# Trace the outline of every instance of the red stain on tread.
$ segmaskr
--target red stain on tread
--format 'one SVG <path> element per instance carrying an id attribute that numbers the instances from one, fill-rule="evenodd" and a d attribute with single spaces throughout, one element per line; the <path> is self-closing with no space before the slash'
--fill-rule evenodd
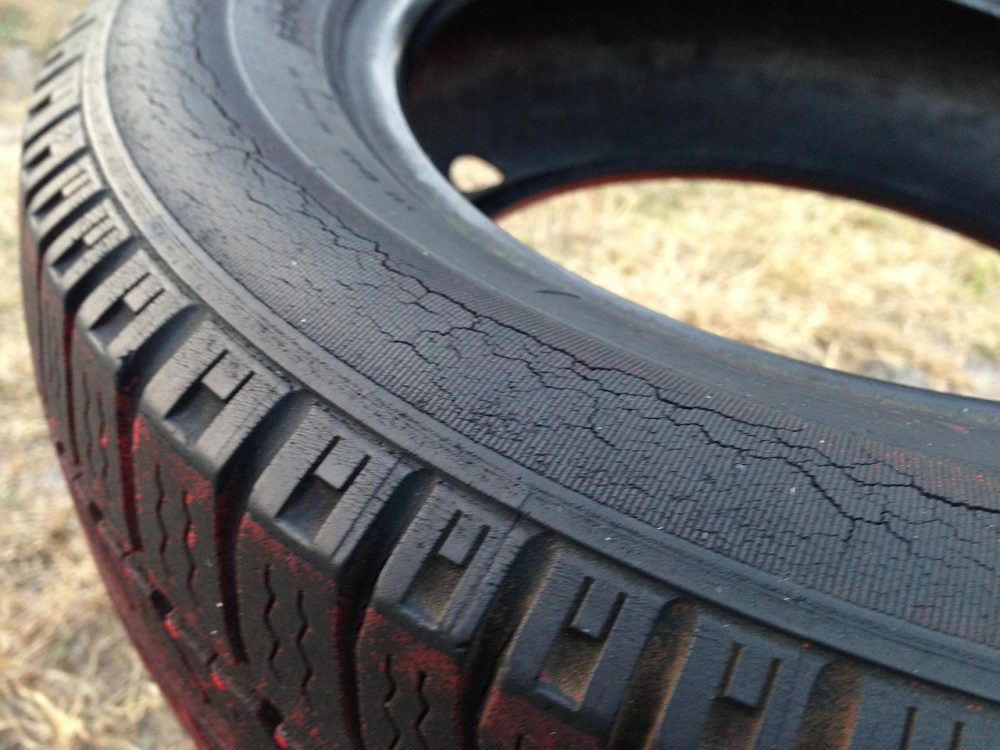
<path id="1" fill-rule="evenodd" d="M 280 559 L 288 569 L 297 583 L 301 581 L 300 575 L 305 574 L 314 580 L 321 580 L 325 577 L 297 555 L 288 547 L 280 541 L 271 536 L 260 524 L 245 515 L 240 522 L 239 534 L 240 538 L 253 542 L 263 548 L 266 555 L 273 559 Z"/>
<path id="2" fill-rule="evenodd" d="M 142 438 L 145 428 L 143 422 L 140 418 L 136 418 L 133 422 L 132 428 L 131 445 L 132 452 L 138 451 L 137 450 Z"/>
<path id="3" fill-rule="evenodd" d="M 401 684 L 419 685 L 418 691 L 425 696 L 433 696 L 437 706 L 448 706 L 448 722 L 451 727 L 450 732 L 455 738 L 464 736 L 463 699 L 468 690 L 470 676 L 464 666 L 453 657 L 407 631 L 393 620 L 370 608 L 365 614 L 358 641 L 359 665 L 359 669 L 388 672 L 387 654 L 392 656 L 392 670 Z"/>
<path id="4" fill-rule="evenodd" d="M 218 674 L 217 672 L 213 671 L 210 674 L 210 679 L 212 684 L 215 688 L 221 692 L 228 692 L 228 687 Z"/>
<path id="5" fill-rule="evenodd" d="M 173 640 L 179 640 L 180 634 L 177 629 L 173 622 L 168 619 L 163 621 L 163 625 L 169 637 Z"/>

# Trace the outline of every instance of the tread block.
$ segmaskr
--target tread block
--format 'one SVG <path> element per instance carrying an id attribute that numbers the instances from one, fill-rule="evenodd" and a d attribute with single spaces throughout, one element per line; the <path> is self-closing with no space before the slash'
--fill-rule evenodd
<path id="1" fill-rule="evenodd" d="M 99 175 L 96 164 L 90 155 L 86 155 L 60 171 L 34 194 L 27 206 L 27 214 L 35 230 L 40 254 L 44 255 L 49 243 L 79 211 L 103 196 L 105 189 L 103 182 Z"/>
<path id="2" fill-rule="evenodd" d="M 470 494 L 443 487 L 430 496 L 390 558 L 377 585 L 359 635 L 357 650 L 361 711 L 366 743 L 371 746 L 424 747 L 430 738 L 430 746 L 460 746 L 471 739 L 472 725 L 466 718 L 468 696 L 481 694 L 489 670 L 485 665 L 493 656 L 469 647 L 485 629 L 497 640 L 513 627 L 513 621 L 504 624 L 493 609 L 498 591 L 506 580 L 520 573 L 533 583 L 536 578 L 523 552 L 538 530 L 515 527 L 514 515 L 489 506 Z"/>
<path id="3" fill-rule="evenodd" d="M 25 199 L 29 203 L 37 190 L 63 168 L 66 162 L 82 154 L 86 149 L 83 120 L 79 113 L 74 113 L 53 127 L 43 136 L 26 148 L 22 158 L 22 188 Z"/>
<path id="4" fill-rule="evenodd" d="M 509 522 L 505 523 L 503 518 L 489 519 L 493 524 L 487 525 L 482 517 L 456 511 L 449 521 L 447 530 L 438 543 L 439 547 L 424 562 L 405 597 L 404 604 L 409 608 L 420 612 L 424 618 L 436 624 L 443 621 L 454 601 L 457 589 L 492 531 L 495 535 L 489 540 L 491 546 L 497 546 L 498 532 L 502 532 Z M 496 553 L 495 548 L 484 555 L 478 567 L 488 562 Z"/>
<path id="5" fill-rule="evenodd" d="M 72 448 L 72 438 L 68 433 L 68 400 L 67 388 L 71 388 L 65 357 L 70 348 L 71 327 L 80 296 L 81 282 L 95 267 L 118 250 L 129 238 L 128 231 L 108 200 L 101 202 L 68 227 L 52 242 L 44 260 L 41 277 L 25 272 L 27 317 L 35 348 L 36 369 L 43 398 L 58 427 L 58 441 L 66 449 Z"/>
<path id="6" fill-rule="evenodd" d="M 33 90 L 37 91 L 47 84 L 55 74 L 60 72 L 70 65 L 76 63 L 83 54 L 90 41 L 90 36 L 86 34 L 76 33 L 92 23 L 92 17 L 85 15 L 75 17 L 59 37 L 42 62 L 42 66 L 34 83 Z"/>
<path id="7" fill-rule="evenodd" d="M 794 750 L 811 750 L 815 748 L 825 748 L 829 750 L 846 750 L 850 747 L 862 695 L 863 685 L 861 677 L 857 669 L 847 661 L 835 661 L 822 666 L 810 688 L 808 702 L 801 717 L 794 741 Z"/>
<path id="8" fill-rule="evenodd" d="M 150 573 L 156 583 L 175 604 L 190 628 L 197 632 L 213 653 L 218 654 L 228 665 L 237 661 L 230 638 L 222 569 L 219 563 L 220 534 L 224 531 L 227 498 L 219 488 L 173 449 L 169 441 L 141 415 L 133 423 L 131 448 L 136 468 L 135 503 L 139 540 L 147 557 Z"/>
<path id="9" fill-rule="evenodd" d="M 250 493 L 249 514 L 241 521 L 236 548 L 240 624 L 252 670 L 268 698 L 285 717 L 281 736 L 324 737 L 334 747 L 350 746 L 359 735 L 353 679 L 354 641 L 376 577 L 415 513 L 437 486 L 432 476 L 399 462 L 397 457 L 324 409 L 312 405 L 260 474 Z M 309 560 L 322 560 L 327 572 L 317 575 Z M 330 711 L 330 706 L 341 706 L 344 712 Z"/>
<path id="10" fill-rule="evenodd" d="M 291 391 L 289 385 L 261 367 L 240 347 L 236 345 L 214 325 L 205 323 L 199 326 L 178 348 L 151 379 L 143 394 L 139 410 L 155 422 L 164 424 L 176 449 L 199 463 L 206 475 L 215 478 L 281 399 Z M 157 291 L 137 285 L 130 299 L 135 304 L 148 305 Z"/>
<path id="11" fill-rule="evenodd" d="M 280 447 L 275 457 L 262 472 L 252 491 L 249 504 L 253 514 L 267 524 L 274 523 L 285 534 L 321 555 L 331 557 L 341 548 L 348 556 L 353 547 L 349 539 L 351 532 L 362 533 L 376 509 L 370 506 L 370 500 L 389 476 L 398 459 L 395 455 L 360 435 L 343 421 L 322 408 L 312 406 L 288 442 Z"/>
<path id="12" fill-rule="evenodd" d="M 63 310 L 65 301 L 46 283 L 37 289 L 34 306 L 26 293 L 25 299 L 29 333 L 32 337 L 36 379 L 36 383 L 45 407 L 57 452 L 67 463 L 74 464 L 78 462 L 73 426 L 70 420 L 71 408 L 69 392 L 72 386 L 65 359 L 71 335 L 72 319 L 67 317 Z"/>
<path id="13" fill-rule="evenodd" d="M 906 750 L 960 750 L 995 746 L 1000 726 L 1000 722 L 992 712 L 983 710 L 984 705 L 976 701 L 951 700 L 941 701 L 941 694 L 914 680 L 883 673 L 866 676 L 860 704 L 855 710 L 856 714 L 852 750 L 859 750 L 863 747 L 888 747 Z"/>
<path id="14" fill-rule="evenodd" d="M 139 546 L 137 519 L 132 494 L 132 391 L 170 351 L 168 346 L 159 347 L 153 356 L 141 356 L 158 332 L 163 331 L 189 304 L 149 261 L 144 251 L 140 250 L 127 259 L 90 292 L 81 304 L 75 326 L 67 343 L 71 365 L 66 374 L 72 394 L 72 444 L 78 459 L 87 469 L 91 482 L 87 492 L 102 508 L 111 524 L 134 546 Z M 86 248 L 66 270 L 63 278 L 69 279 L 100 255 L 112 252 L 124 231 L 114 218 L 103 219 L 98 212 L 88 233 L 98 237 L 94 250 Z M 136 295 L 136 289 L 145 289 L 143 296 Z"/>
<path id="15" fill-rule="evenodd" d="M 665 707 L 659 723 L 659 742 L 713 748 L 725 741 L 735 750 L 753 746 L 772 693 L 777 689 L 767 669 L 775 649 L 772 642 L 753 631 L 733 627 L 730 623 L 705 616 L 699 618 L 699 627 L 692 640 L 684 668 L 677 682 L 672 699 Z M 740 696 L 753 693 L 753 687 L 768 684 L 762 705 L 759 694 L 747 697 L 753 703 L 749 706 L 726 695 L 732 686 Z M 797 672 L 796 664 L 783 663 L 777 675 L 785 679 Z M 734 682 L 740 661 L 744 659 L 745 675 Z M 791 651 L 796 660 L 803 658 L 801 653 Z"/>
<path id="16" fill-rule="evenodd" d="M 43 84 L 38 87 L 29 101 L 28 122 L 24 135 L 24 142 L 29 146 L 40 136 L 47 132 L 50 128 L 79 107 L 81 99 L 81 81 L 82 67 L 78 62 L 61 68 L 52 73 Z"/>
<path id="17" fill-rule="evenodd" d="M 522 533 L 511 537 L 515 515 L 484 504 L 473 496 L 443 486 L 425 504 L 388 562 L 373 594 L 373 606 L 388 613 L 397 611 L 410 617 L 415 625 L 447 635 L 456 642 L 467 642 L 472 638 L 509 566 L 527 539 Z"/>
<path id="18" fill-rule="evenodd" d="M 722 693 L 720 697 L 735 702 L 748 709 L 757 710 L 766 704 L 781 665 L 780 660 L 760 651 L 746 649 L 740 644 L 734 644 L 732 652 L 732 660 Z"/>
<path id="19" fill-rule="evenodd" d="M 738 642 L 731 645 L 728 667 L 718 694 L 712 701 L 701 731 L 701 746 L 708 748 L 731 748 L 735 750 L 751 750 L 756 742 L 774 686 L 782 667 L 782 661 L 775 657 L 759 644 L 751 649 Z"/>
<path id="20" fill-rule="evenodd" d="M 90 34 L 83 34 L 89 29 L 107 4 L 107 0 L 91 0 L 88 6 L 71 20 L 64 31 L 57 37 L 56 46 L 52 52 L 66 50 L 73 40 L 83 37 L 86 41 L 90 38 Z M 51 61 L 52 53 L 47 61 L 47 63 Z"/>
<path id="21" fill-rule="evenodd" d="M 510 718 L 500 714 L 515 704 L 523 711 L 515 734 L 524 742 L 550 747 L 553 732 L 566 738 L 567 732 L 584 734 L 588 747 L 604 747 L 611 740 L 618 706 L 628 692 L 630 680 L 647 643 L 655 634 L 658 616 L 667 603 L 666 595 L 612 569 L 599 566 L 566 550 L 561 550 L 532 606 L 518 628 L 518 633 L 503 661 L 487 702 L 493 709 L 484 713 L 478 732 L 485 746 L 495 745 L 503 735 L 511 735 Z"/>
<path id="22" fill-rule="evenodd" d="M 466 568 L 472 558 L 480 548 L 485 537 L 490 532 L 490 527 L 480 523 L 474 518 L 466 514 L 457 513 L 452 518 L 449 524 L 449 530 L 437 552 L 439 557 L 460 569 Z"/>
<path id="23" fill-rule="evenodd" d="M 630 750 L 637 747 L 647 750 L 653 746 L 667 707 L 672 701 L 680 675 L 684 668 L 698 624 L 698 608 L 691 600 L 675 599 L 666 604 L 658 614 L 630 679 L 608 743 L 611 750 Z"/>
<path id="24" fill-rule="evenodd" d="M 131 232 L 109 200 L 102 200 L 61 233 L 49 246 L 44 261 L 46 279 L 66 301 L 67 310 L 71 309 L 75 300 L 74 291 L 84 277 L 113 252 L 127 243 L 132 237 Z"/>
<path id="25" fill-rule="evenodd" d="M 586 579 L 571 620 L 565 631 L 601 642 L 606 639 L 624 600 L 624 594 L 605 582 Z"/>
<path id="26" fill-rule="evenodd" d="M 595 670 L 603 652 L 605 643 L 626 599 L 625 594 L 607 582 L 586 578 L 582 583 L 566 622 L 554 641 L 537 678 L 538 683 L 569 699 L 577 706 L 582 702 L 593 678 Z"/>
<path id="27" fill-rule="evenodd" d="M 198 564 L 214 565 L 211 559 L 203 561 L 195 557 L 198 535 L 211 533 L 211 529 L 194 529 L 191 507 L 194 503 L 204 504 L 213 502 L 213 489 L 208 482 L 163 450 L 144 421 L 139 418 L 134 427 L 132 448 L 137 466 L 143 467 L 136 475 L 135 497 L 141 546 L 156 586 L 164 591 L 173 602 L 184 607 L 186 612 L 198 612 L 201 604 L 194 580 Z"/>
<path id="28" fill-rule="evenodd" d="M 294 568 L 288 594 L 276 587 L 266 601 L 244 593 L 240 611 L 246 638 L 264 638 L 248 644 L 247 652 L 267 695 L 285 715 L 288 735 L 305 732 L 314 737 L 319 726 L 335 747 L 361 739 L 357 712 L 360 704 L 351 675 L 365 676 L 354 667 L 355 660 L 368 659 L 368 652 L 354 648 L 367 621 L 365 609 L 377 579 L 391 553 L 413 544 L 422 545 L 414 517 L 432 506 L 447 505 L 452 493 L 427 472 L 415 470 L 323 409 L 311 408 L 291 437 L 287 449 L 279 450 L 252 490 L 249 515 L 242 524 L 237 553 L 241 593 L 260 588 L 261 560 L 280 560 Z M 304 575 L 300 562 L 290 563 L 288 545 L 304 547 L 309 557 L 324 560 L 329 572 L 320 580 Z M 297 695 L 276 672 L 302 677 L 302 669 L 289 671 L 280 659 L 298 657 L 311 664 L 304 688 Z M 267 629 L 275 615 L 294 619 L 284 632 L 299 633 L 302 641 L 294 650 L 283 645 L 277 629 Z M 316 534 L 304 533 L 300 521 L 306 518 L 309 504 L 319 505 L 321 512 L 310 523 Z M 332 644 L 322 632 L 313 637 L 314 630 L 303 623 L 325 622 L 334 635 Z M 432 681 L 429 666 L 422 677 L 410 670 L 414 685 Z M 339 717 L 319 707 L 343 705 L 346 715 Z M 319 484 L 324 488 L 325 499 L 303 493 Z M 453 501 L 435 537 L 455 513 Z M 436 719 L 424 712 L 428 722 L 453 720 L 446 712 Z M 400 693 L 399 701 L 405 703 L 410 699 Z"/>
<path id="29" fill-rule="evenodd" d="M 307 561 L 290 555 L 286 545 L 248 516 L 243 517 L 240 527 L 237 548 L 241 628 L 255 683 L 260 686 L 267 699 L 286 718 L 281 733 L 291 742 L 299 736 L 320 747 L 336 747 L 332 739 L 326 740 L 312 730 L 327 723 L 343 726 L 346 719 L 336 707 L 340 706 L 339 682 L 329 674 L 337 670 L 340 660 L 332 635 L 337 616 L 338 590 L 335 582 Z"/>
<path id="30" fill-rule="evenodd" d="M 294 534 L 313 540 L 329 517 L 340 500 L 364 469 L 370 459 L 369 455 L 359 448 L 337 438 L 329 447 L 312 477 L 308 479 L 292 493 L 276 514 L 275 519 Z"/>
<path id="31" fill-rule="evenodd" d="M 82 303 L 79 310 L 77 326 L 91 339 L 95 349 L 108 352 L 117 338 L 132 326 L 148 305 L 136 305 L 136 296 L 130 296 L 134 289 L 143 286 L 147 289 L 155 288 L 161 293 L 169 289 L 177 297 L 174 288 L 158 271 L 144 249 L 133 254 L 120 266 L 113 271 Z"/>
<path id="32" fill-rule="evenodd" d="M 58 41 L 45 58 L 33 86 L 33 91 L 37 91 L 43 88 L 57 75 L 61 73 L 70 66 L 78 64 L 90 41 L 89 34 L 71 33 L 60 41 Z M 82 21 L 85 27 L 91 20 Z"/>

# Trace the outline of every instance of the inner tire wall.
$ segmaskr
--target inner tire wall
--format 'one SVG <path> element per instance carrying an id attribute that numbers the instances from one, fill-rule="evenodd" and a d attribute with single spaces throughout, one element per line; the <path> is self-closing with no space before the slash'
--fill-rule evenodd
<path id="1" fill-rule="evenodd" d="M 994 245 L 1000 244 L 1000 219 L 994 209 L 1000 179 L 988 154 L 995 153 L 1000 124 L 995 104 L 1000 93 L 1000 78 L 988 73 L 1000 66 L 1000 34 L 982 15 L 955 4 L 929 1 L 877 3 L 768 0 L 762 3 L 660 3 L 638 0 L 612 6 L 592 0 L 570 4 L 513 1 L 469 3 L 448 20 L 433 15 L 420 29 L 404 70 L 404 109 L 420 143 L 443 174 L 456 156 L 473 153 L 496 165 L 506 175 L 506 185 L 477 198 L 486 212 L 497 212 L 539 191 L 603 176 L 637 172 L 748 177 L 817 188 L 894 207 L 969 233 Z"/>

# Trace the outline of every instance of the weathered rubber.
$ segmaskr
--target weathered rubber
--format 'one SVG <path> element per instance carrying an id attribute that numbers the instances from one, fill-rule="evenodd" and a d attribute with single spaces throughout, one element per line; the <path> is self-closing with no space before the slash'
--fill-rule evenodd
<path id="1" fill-rule="evenodd" d="M 665 438 L 566 422 L 567 430 L 587 429 L 605 452 L 589 453 L 595 472 L 571 474 L 532 495 L 513 498 L 478 465 L 457 476 L 313 391 L 266 353 L 270 332 L 255 342 L 183 283 L 158 249 L 161 238 L 144 234 L 106 175 L 128 156 L 94 144 L 83 82 L 85 55 L 100 55 L 114 2 L 95 5 L 68 29 L 45 64 L 31 105 L 23 163 L 23 272 L 26 313 L 38 377 L 55 444 L 106 584 L 135 643 L 185 725 L 204 747 L 452 748 L 860 748 L 993 748 L 1000 733 L 1000 682 L 990 685 L 996 656 L 997 472 L 889 447 L 760 410 L 753 421 L 736 419 L 739 403 L 704 404 L 703 394 L 655 392 Z M 512 341 L 510 352 L 484 347 L 481 356 L 514 360 L 554 390 L 608 389 L 640 411 L 648 394 L 638 378 L 623 390 L 622 374 L 575 359 L 539 340 L 522 347 L 519 333 L 471 313 L 467 328 Z M 692 503 L 720 481 L 719 462 L 726 462 L 730 498 L 749 487 L 815 506 L 814 535 L 793 546 L 759 505 L 672 515 L 663 506 Z M 596 480 L 630 441 L 645 440 L 647 464 L 656 450 L 681 454 L 688 474 L 676 476 L 670 498 L 624 494 L 628 476 Z M 785 627 L 745 614 L 739 576 L 709 565 L 697 586 L 697 544 L 764 570 L 762 591 L 801 610 L 803 618 Z M 628 501 L 611 507 L 621 520 L 577 531 L 589 511 L 573 498 L 603 488 Z M 637 518 L 688 540 L 689 560 L 630 535 Z M 847 607 L 838 621 L 813 606 L 807 588 L 880 613 L 868 631 Z M 837 540 L 805 578 L 781 579 L 782 558 L 806 555 L 824 535 Z M 904 669 L 906 648 L 922 648 L 924 630 L 953 650 L 928 651 L 926 672 Z M 448 316 L 447 299 L 426 288 L 413 293 L 429 316 Z M 513 429 L 478 441 L 516 459 L 519 434 Z M 902 586 L 882 569 L 926 576 L 927 589 Z M 966 599 L 942 602 L 919 599 L 935 586 Z M 871 642 L 896 640 L 899 651 L 871 658 Z M 743 544 L 713 547 L 716 533 Z M 524 471 L 545 474 L 543 464 L 524 463 Z M 661 555 L 661 567 L 643 569 L 650 556 Z M 674 564 L 677 578 L 659 572 Z"/>

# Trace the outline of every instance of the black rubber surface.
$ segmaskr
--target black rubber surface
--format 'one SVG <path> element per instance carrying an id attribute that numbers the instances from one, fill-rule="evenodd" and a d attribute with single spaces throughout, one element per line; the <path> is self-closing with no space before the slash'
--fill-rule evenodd
<path id="1" fill-rule="evenodd" d="M 945 2 L 708 4 L 693 8 L 642 3 L 529 6 L 496 2 L 403 10 L 400 2 L 97 2 L 51 54 L 31 107 L 24 161 L 24 283 L 39 382 L 62 461 L 113 597 L 141 650 L 186 724 L 205 746 L 431 747 L 986 748 L 995 746 L 1000 696 L 1000 406 L 926 393 L 819 370 L 724 342 L 617 301 L 541 260 L 464 205 L 430 166 L 473 151 L 501 166 L 507 182 L 477 202 L 494 211 L 557 184 L 643 170 L 728 174 L 804 183 L 900 206 L 999 244 L 1000 24 L 992 15 Z M 384 50 L 404 47 L 399 75 Z"/>

